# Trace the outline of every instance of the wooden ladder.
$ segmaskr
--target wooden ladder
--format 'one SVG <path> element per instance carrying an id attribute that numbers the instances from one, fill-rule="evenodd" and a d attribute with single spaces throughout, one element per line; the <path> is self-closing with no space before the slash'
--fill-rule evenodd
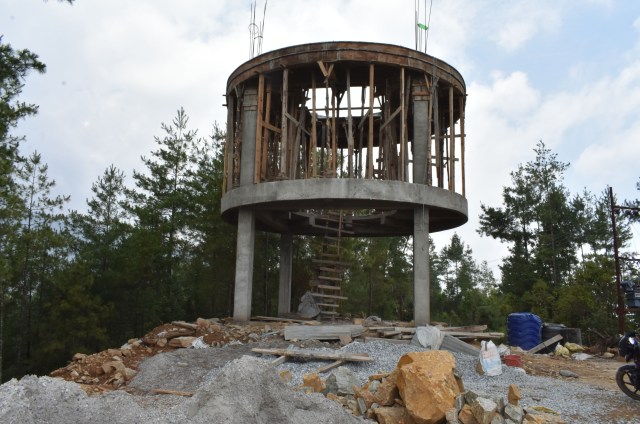
<path id="1" fill-rule="evenodd" d="M 334 319 L 338 314 L 339 302 L 347 299 L 342 293 L 341 283 L 348 264 L 341 261 L 341 235 L 350 233 L 345 228 L 344 211 L 328 211 L 320 215 L 315 215 L 311 226 L 322 229 L 324 233 L 321 250 L 317 258 L 313 260 L 315 267 L 315 279 L 310 281 L 311 292 L 320 310 L 321 317 L 330 317 Z"/>

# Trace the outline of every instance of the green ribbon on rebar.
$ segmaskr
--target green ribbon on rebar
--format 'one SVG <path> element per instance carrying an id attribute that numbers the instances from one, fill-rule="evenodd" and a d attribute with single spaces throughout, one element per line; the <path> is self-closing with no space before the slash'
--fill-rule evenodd
<path id="1" fill-rule="evenodd" d="M 424 30 L 428 30 L 429 27 L 421 23 L 417 23 L 417 26 L 420 28 Z"/>

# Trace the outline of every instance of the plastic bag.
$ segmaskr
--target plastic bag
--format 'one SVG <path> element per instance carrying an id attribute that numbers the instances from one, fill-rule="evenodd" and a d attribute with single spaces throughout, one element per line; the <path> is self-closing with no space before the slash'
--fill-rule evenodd
<path id="1" fill-rule="evenodd" d="M 499 353 L 497 348 L 492 341 L 487 342 L 482 340 L 481 345 L 481 349 L 479 357 L 479 361 L 481 365 L 485 375 L 492 376 L 496 376 L 502 374 L 502 365 Z"/>

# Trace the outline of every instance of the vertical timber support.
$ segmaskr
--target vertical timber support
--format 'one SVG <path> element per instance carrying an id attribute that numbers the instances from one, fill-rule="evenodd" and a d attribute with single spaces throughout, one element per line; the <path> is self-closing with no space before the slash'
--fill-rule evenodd
<path id="1" fill-rule="evenodd" d="M 279 284 L 278 311 L 278 315 L 286 314 L 291 312 L 291 285 L 292 269 L 293 247 L 293 239 L 291 233 L 286 233 L 281 235 L 280 248 L 280 261 Z"/>
<path id="2" fill-rule="evenodd" d="M 253 211 L 248 209 L 240 209 L 238 215 L 236 263 L 234 303 L 234 320 L 241 321 L 249 321 L 251 313 L 251 306 L 252 284 L 255 235 L 255 215 Z M 254 185 L 256 157 L 256 150 L 255 145 L 257 129 L 257 91 L 255 87 L 248 87 L 244 90 L 242 129 L 242 144 L 240 178 L 240 186 Z"/>
<path id="3" fill-rule="evenodd" d="M 429 209 L 424 206 L 414 209 L 413 251 L 414 258 L 413 263 L 414 268 L 413 272 L 414 284 L 414 320 L 416 326 L 423 326 L 429 324 L 430 320 L 430 286 L 429 263 Z"/>
<path id="4" fill-rule="evenodd" d="M 373 114 L 374 98 L 374 64 L 371 62 L 369 72 L 369 109 L 368 116 L 369 120 L 368 137 L 367 160 L 367 178 L 372 179 L 374 175 L 373 169 L 374 163 L 373 158 L 374 118 Z"/>
<path id="5" fill-rule="evenodd" d="M 450 86 L 449 91 L 449 141 L 450 145 L 449 152 L 449 157 L 448 161 L 449 165 L 449 190 L 455 193 L 455 128 L 454 105 L 454 91 L 453 86 Z"/>
<path id="6" fill-rule="evenodd" d="M 461 173 L 462 195 L 464 197 L 466 197 L 465 167 L 465 125 L 465 100 L 464 95 L 461 95 L 459 100 L 460 106 L 460 131 L 461 149 L 460 153 L 461 163 Z"/>

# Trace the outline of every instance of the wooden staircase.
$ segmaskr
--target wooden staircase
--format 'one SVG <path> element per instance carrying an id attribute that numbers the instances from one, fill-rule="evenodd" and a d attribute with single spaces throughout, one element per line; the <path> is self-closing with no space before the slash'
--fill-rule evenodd
<path id="1" fill-rule="evenodd" d="M 321 312 L 321 317 L 334 319 L 338 314 L 339 302 L 348 299 L 342 293 L 341 283 L 348 264 L 341 261 L 341 238 L 343 234 L 349 234 L 343 211 L 328 211 L 323 214 L 314 216 L 312 226 L 322 229 L 324 233 L 321 250 L 317 258 L 313 260 L 316 274 L 315 279 L 310 281 L 311 292 Z"/>

